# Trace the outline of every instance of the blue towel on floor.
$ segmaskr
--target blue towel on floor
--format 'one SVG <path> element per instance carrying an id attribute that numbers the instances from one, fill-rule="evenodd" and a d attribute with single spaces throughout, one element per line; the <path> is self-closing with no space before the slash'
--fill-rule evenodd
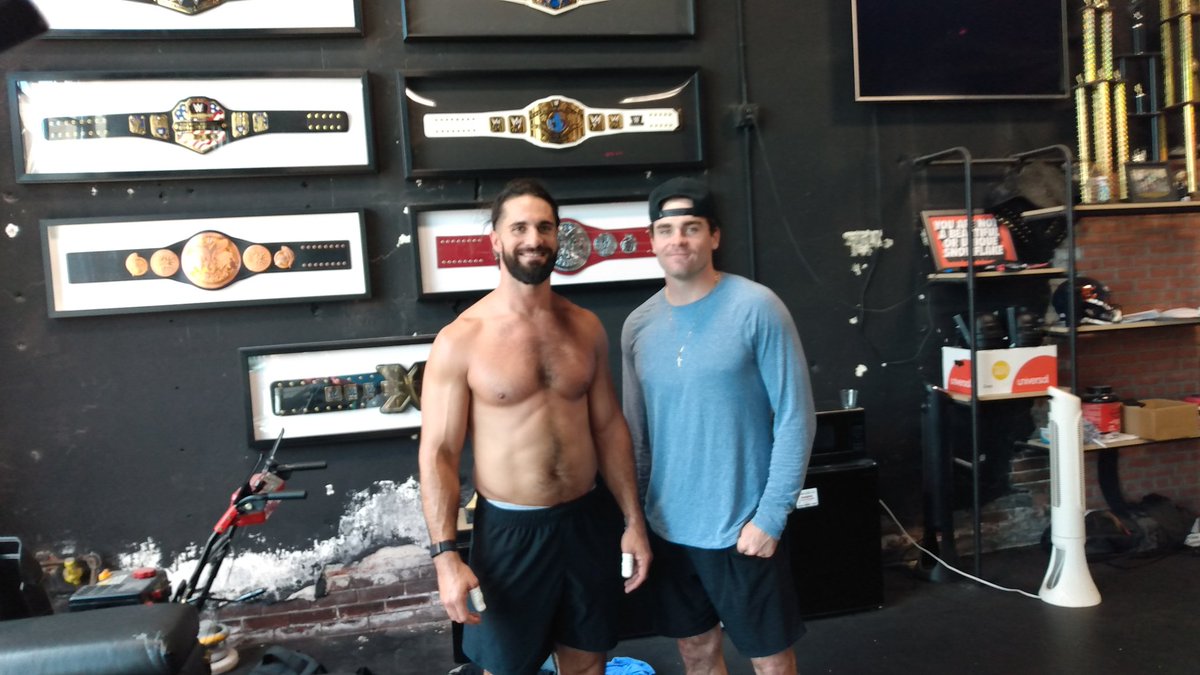
<path id="1" fill-rule="evenodd" d="M 655 675 L 654 669 L 648 664 L 642 661 L 636 659 L 625 657 L 615 657 L 608 662 L 606 666 L 605 675 Z"/>

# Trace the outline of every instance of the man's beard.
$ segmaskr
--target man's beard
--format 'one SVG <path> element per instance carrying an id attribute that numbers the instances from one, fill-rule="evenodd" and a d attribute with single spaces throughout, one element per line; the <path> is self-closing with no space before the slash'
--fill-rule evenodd
<path id="1" fill-rule="evenodd" d="M 553 271 L 556 260 L 556 251 L 542 247 L 529 249 L 519 249 L 511 253 L 506 251 L 501 253 L 504 266 L 512 277 L 518 281 L 530 285 L 539 285 L 548 279 Z M 524 252 L 536 252 L 545 254 L 545 262 L 540 264 L 525 266 L 518 259 L 518 255 Z"/>

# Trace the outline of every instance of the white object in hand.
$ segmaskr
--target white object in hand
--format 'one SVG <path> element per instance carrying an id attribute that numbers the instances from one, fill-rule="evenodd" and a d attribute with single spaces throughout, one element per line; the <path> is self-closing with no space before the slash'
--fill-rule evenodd
<path id="1" fill-rule="evenodd" d="M 621 562 L 621 573 L 622 577 L 627 579 L 633 576 L 634 561 L 633 554 L 629 553 L 622 553 Z"/>
<path id="2" fill-rule="evenodd" d="M 469 598 L 476 611 L 481 612 L 486 611 L 486 606 L 481 588 L 479 587 L 470 588 L 469 594 Z"/>

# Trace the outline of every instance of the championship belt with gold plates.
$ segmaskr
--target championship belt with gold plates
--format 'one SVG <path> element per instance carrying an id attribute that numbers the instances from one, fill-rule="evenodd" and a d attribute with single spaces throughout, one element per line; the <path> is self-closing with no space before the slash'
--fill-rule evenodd
<path id="1" fill-rule="evenodd" d="M 346 132 L 349 128 L 348 114 L 343 111 L 231 111 L 214 99 L 205 97 L 191 97 L 179 101 L 170 111 L 154 113 L 134 113 L 88 116 L 47 118 L 44 122 L 44 137 L 50 141 L 126 137 L 143 138 L 167 142 L 204 154 L 230 143 L 247 137 L 269 133 L 313 133 Z"/>
<path id="2" fill-rule="evenodd" d="M 648 228 L 606 229 L 592 227 L 572 219 L 561 219 L 557 236 L 559 248 L 554 270 L 562 274 L 575 274 L 592 265 L 612 259 L 652 257 Z M 436 258 L 438 268 L 454 268 L 492 266 L 496 265 L 496 258 L 488 235 L 468 235 L 464 236 L 436 236 Z"/>
<path id="3" fill-rule="evenodd" d="M 541 147 L 556 149 L 575 146 L 595 136 L 628 133 L 673 132 L 681 125 L 681 112 L 673 108 L 621 109 L 589 108 L 578 101 L 567 97 L 555 95 L 534 101 L 527 109 L 471 113 L 426 113 L 423 118 L 425 137 L 431 138 L 491 137 L 519 139 Z"/>
<path id="4" fill-rule="evenodd" d="M 339 376 L 304 378 L 271 382 L 272 407 L 275 415 L 284 416 L 374 408 L 379 408 L 382 414 L 402 413 L 411 407 L 420 410 L 420 399 L 425 361 L 420 361 L 409 367 L 399 364 L 378 365 L 375 372 Z"/>
<path id="5" fill-rule="evenodd" d="M 300 271 L 319 271 L 351 268 L 349 241 L 323 241 L 256 243 L 240 239 L 215 231 L 204 231 L 178 242 L 158 248 L 67 253 L 67 283 L 82 283 L 160 279 L 167 279 L 191 284 L 206 290 L 216 290 L 255 274 Z"/>

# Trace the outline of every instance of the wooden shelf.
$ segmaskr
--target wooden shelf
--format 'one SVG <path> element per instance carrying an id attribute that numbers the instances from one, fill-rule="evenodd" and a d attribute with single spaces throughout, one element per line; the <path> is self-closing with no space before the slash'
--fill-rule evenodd
<path id="1" fill-rule="evenodd" d="M 1006 278 L 1036 276 L 1058 277 L 1065 276 L 1066 270 L 1062 268 L 1048 267 L 1049 268 L 1028 269 L 1014 272 L 996 271 L 978 271 L 975 275 L 977 279 L 990 278 Z M 932 281 L 945 281 L 950 282 L 965 281 L 967 277 L 967 272 L 944 272 L 928 274 L 927 278 Z"/>
<path id="2" fill-rule="evenodd" d="M 1126 440 L 1112 441 L 1103 446 L 1092 444 L 1085 444 L 1083 448 L 1084 452 L 1098 451 L 1102 450 L 1149 445 L 1191 440 L 1195 440 L 1195 437 L 1187 438 L 1181 438 L 1162 440 L 1155 440 L 1136 438 Z M 1029 440 L 1020 442 L 1024 445 L 1049 450 L 1049 444 L 1039 440 Z"/>
<path id="3" fill-rule="evenodd" d="M 1200 213 L 1200 201 L 1172 201 L 1168 202 L 1154 202 L 1083 204 L 1074 206 L 1073 210 L 1077 220 L 1085 217 L 1104 216 L 1125 216 L 1182 213 Z M 1064 207 L 1058 206 L 1022 212 L 1021 217 L 1026 220 L 1036 220 L 1061 216 L 1064 212 Z"/>
<path id="4" fill-rule="evenodd" d="M 1087 333 L 1113 331 L 1116 330 L 1147 329 L 1182 326 L 1196 325 L 1200 324 L 1200 318 L 1193 319 L 1166 319 L 1099 325 L 1081 325 L 1075 331 L 1080 334 Z M 1069 335 L 1068 327 L 1060 325 L 1055 325 L 1044 328 L 1044 332 L 1049 335 Z"/>
<path id="5" fill-rule="evenodd" d="M 981 402 L 1022 399 L 1029 398 L 1039 398 L 1048 396 L 1047 392 L 1044 391 L 1040 392 L 1031 392 L 1012 394 L 988 394 L 980 395 L 977 399 Z M 958 403 L 970 403 L 971 399 L 971 395 L 954 392 L 950 392 L 943 389 L 939 389 L 945 396 Z"/>

